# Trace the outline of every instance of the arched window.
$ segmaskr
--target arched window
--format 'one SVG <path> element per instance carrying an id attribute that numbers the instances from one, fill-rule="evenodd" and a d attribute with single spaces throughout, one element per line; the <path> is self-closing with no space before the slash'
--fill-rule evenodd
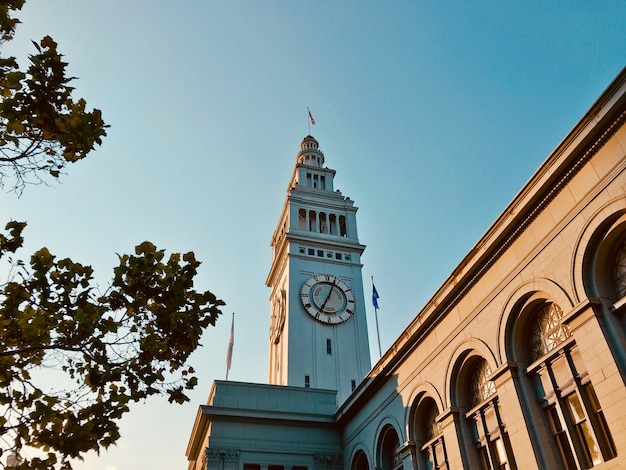
<path id="1" fill-rule="evenodd" d="M 399 446 L 399 439 L 396 431 L 391 425 L 387 425 L 382 431 L 379 439 L 378 454 L 378 468 L 381 470 L 392 470 L 401 464 L 396 453 Z"/>
<path id="2" fill-rule="evenodd" d="M 615 288 L 619 298 L 623 298 L 626 294 L 626 240 L 618 251 L 616 258 L 613 273 L 613 279 Z"/>
<path id="3" fill-rule="evenodd" d="M 539 310 L 531 330 L 530 341 L 530 349 L 531 358 L 535 360 L 553 350 L 559 346 L 571 336 L 571 332 L 569 326 L 561 324 L 563 313 L 560 307 L 554 303 L 548 303 Z"/>
<path id="4" fill-rule="evenodd" d="M 418 468 L 425 468 L 431 470 L 448 469 L 448 463 L 447 454 L 440 424 L 436 419 L 439 413 L 435 400 L 429 397 L 425 397 L 419 404 L 415 413 L 414 420 L 414 439 L 420 452 L 419 459 L 422 465 Z"/>
<path id="5" fill-rule="evenodd" d="M 568 326 L 561 324 L 563 313 L 559 306 L 550 302 L 545 302 L 528 318 L 528 356 L 532 363 L 527 370 L 529 377 L 535 380 L 539 400 L 542 404 L 546 418 L 563 466 L 568 469 L 591 468 L 616 456 L 615 447 L 595 392 Z"/>
<path id="6" fill-rule="evenodd" d="M 364 451 L 360 450 L 355 454 L 351 467 L 351 470 L 370 470 L 369 463 L 366 455 Z"/>
<path id="7" fill-rule="evenodd" d="M 469 386 L 468 394 L 471 408 L 466 414 L 466 418 L 472 429 L 475 445 L 478 452 L 479 461 L 482 468 L 486 470 L 516 468 L 511 466 L 513 459 L 512 453 L 501 417 L 496 387 L 490 377 L 492 370 L 485 359 L 480 358 L 473 361 L 468 372 Z"/>
<path id="8" fill-rule="evenodd" d="M 486 360 L 482 359 L 475 367 L 471 379 L 472 401 L 472 406 L 476 406 L 495 394 L 496 392 L 495 384 L 488 378 L 491 374 L 491 369 Z"/>

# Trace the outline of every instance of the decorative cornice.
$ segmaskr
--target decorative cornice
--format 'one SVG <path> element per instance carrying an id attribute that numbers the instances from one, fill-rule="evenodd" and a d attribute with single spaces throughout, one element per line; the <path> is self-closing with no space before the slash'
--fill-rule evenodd
<path id="1" fill-rule="evenodd" d="M 318 470 L 341 470 L 343 467 L 343 460 L 342 455 L 338 454 L 314 454 L 313 459 L 315 463 L 315 468 Z"/>
<path id="2" fill-rule="evenodd" d="M 234 463 L 238 462 L 240 454 L 239 450 L 226 449 L 207 447 L 204 454 L 203 459 L 203 463 L 220 462 L 225 462 Z"/>
<path id="3" fill-rule="evenodd" d="M 455 306 L 471 287 L 473 287 L 503 254 L 525 231 L 530 225 L 546 208 L 549 204 L 567 185 L 572 179 L 608 141 L 617 131 L 626 118 L 626 109 L 618 117 L 587 150 L 570 168 L 552 187 L 517 226 L 515 230 L 509 234 L 505 240 L 493 253 L 489 258 L 482 263 L 480 267 L 466 283 L 465 281 L 453 298 L 446 302 L 446 305 L 438 316 L 444 315 Z"/>
<path id="4" fill-rule="evenodd" d="M 389 350 L 374 367 L 371 373 L 378 374 L 393 364 L 401 362 L 406 354 L 428 334 L 441 318 L 451 311 L 468 292 L 486 273 L 547 207 L 556 196 L 561 193 L 572 179 L 597 153 L 617 131 L 624 123 L 626 119 L 626 110 L 622 109 L 619 113 L 605 129 L 574 162 L 568 165 L 569 169 L 560 175 L 557 181 L 553 182 L 550 188 L 515 225 L 514 229 L 506 235 L 501 243 L 491 242 L 492 246 L 497 244 L 497 248 L 490 253 L 486 249 L 483 260 L 478 260 L 472 263 L 471 258 L 481 251 L 475 248 L 461 263 L 435 295 L 429 304 L 423 309 L 400 337 L 401 341 L 394 343 Z M 469 278 L 463 282 L 461 271 L 471 264 L 478 266 L 473 273 L 468 273 Z M 428 308 L 433 308 L 435 312 L 431 318 L 422 318 Z M 479 242 L 480 246 L 484 248 L 484 243 Z M 415 328 L 413 332 L 408 333 L 411 328 Z M 437 295 L 448 290 L 442 295 Z"/>

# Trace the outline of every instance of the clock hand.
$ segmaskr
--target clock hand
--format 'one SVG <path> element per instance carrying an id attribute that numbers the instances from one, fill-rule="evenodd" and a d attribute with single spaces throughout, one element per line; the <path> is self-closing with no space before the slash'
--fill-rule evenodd
<path id="1" fill-rule="evenodd" d="M 321 307 L 320 306 L 320 311 L 325 312 L 325 307 L 331 295 L 337 281 L 337 279 L 335 279 L 332 284 L 329 290 L 329 292 Z"/>

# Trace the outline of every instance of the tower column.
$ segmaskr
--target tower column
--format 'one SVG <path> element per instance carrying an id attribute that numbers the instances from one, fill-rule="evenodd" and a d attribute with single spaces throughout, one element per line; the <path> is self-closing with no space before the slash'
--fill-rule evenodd
<path id="1" fill-rule="evenodd" d="M 290 185 L 287 190 L 287 199 L 272 240 L 273 262 L 266 283 L 275 293 L 285 288 L 285 299 L 279 310 L 272 304 L 270 336 L 269 375 L 270 384 L 279 385 L 306 386 L 337 391 L 337 399 L 340 404 L 352 393 L 358 381 L 364 377 L 370 369 L 369 347 L 360 257 L 365 247 L 359 243 L 355 226 L 347 232 L 346 227 L 356 223 L 356 208 L 353 201 L 334 188 L 333 181 L 335 171 L 324 166 L 324 157 L 314 137 L 308 136 L 302 141 Z M 297 212 L 298 224 L 286 224 L 284 218 Z M 276 250 L 279 243 L 288 245 L 287 249 Z M 337 255 L 349 251 L 352 256 Z"/>

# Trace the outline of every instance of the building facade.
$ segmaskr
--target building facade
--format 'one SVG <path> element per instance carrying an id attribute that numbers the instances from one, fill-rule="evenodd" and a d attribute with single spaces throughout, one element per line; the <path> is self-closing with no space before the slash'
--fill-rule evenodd
<path id="1" fill-rule="evenodd" d="M 354 391 L 334 402 L 325 391 L 301 387 L 302 365 L 294 381 L 270 375 L 273 385 L 215 383 L 208 405 L 200 407 L 187 452 L 190 469 L 248 470 L 375 469 L 608 469 L 626 468 L 626 226 L 626 71 L 622 71 L 539 169 L 373 368 L 367 372 Z M 327 272 L 313 267 L 294 271 L 301 275 L 285 301 L 304 304 L 302 295 L 306 273 Z M 317 304 L 325 312 L 327 295 L 336 287 L 333 277 Z M 274 299 L 285 288 L 270 275 L 268 281 Z M 322 227 L 305 220 L 304 228 L 317 233 Z M 299 316 L 319 322 L 307 311 Z M 352 287 L 361 280 L 351 272 Z M 300 217 L 300 209 L 286 212 Z M 246 396 L 234 402 L 228 397 Z M 281 392 L 289 398 L 276 399 Z M 228 461 L 218 459 L 222 452 Z"/>

